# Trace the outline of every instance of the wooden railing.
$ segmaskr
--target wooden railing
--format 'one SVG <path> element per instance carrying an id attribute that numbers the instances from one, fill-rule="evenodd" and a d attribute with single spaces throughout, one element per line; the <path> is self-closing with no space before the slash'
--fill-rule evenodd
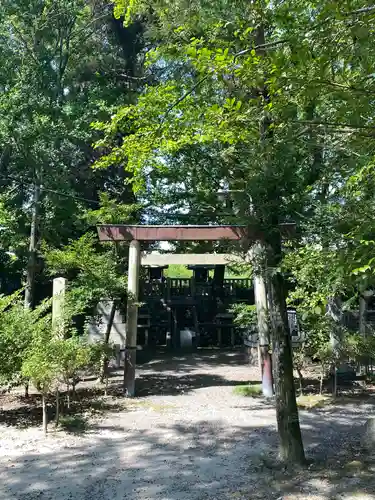
<path id="1" fill-rule="evenodd" d="M 167 292 L 168 297 L 177 297 L 192 296 L 192 284 L 190 279 L 171 278 L 167 278 L 166 282 Z"/>
<path id="2" fill-rule="evenodd" d="M 140 291 L 141 298 L 154 297 L 158 297 L 168 299 L 172 297 L 208 297 L 212 295 L 214 289 L 212 281 L 207 283 L 197 283 L 194 279 L 188 278 L 168 278 L 163 281 L 155 280 L 145 281 L 141 283 Z M 223 283 L 223 295 L 227 297 L 246 295 L 252 287 L 252 280 L 247 278 L 236 278 L 234 279 L 225 279 Z"/>
<path id="3" fill-rule="evenodd" d="M 248 278 L 234 278 L 232 279 L 224 279 L 224 285 L 227 285 L 233 287 L 250 289 L 253 286 L 252 279 Z"/>

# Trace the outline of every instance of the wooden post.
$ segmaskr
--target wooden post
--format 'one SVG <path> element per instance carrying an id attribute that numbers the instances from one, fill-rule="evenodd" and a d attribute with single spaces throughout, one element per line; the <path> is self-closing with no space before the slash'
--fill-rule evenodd
<path id="1" fill-rule="evenodd" d="M 367 303 L 366 299 L 363 294 L 360 294 L 359 303 L 359 330 L 360 334 L 364 337 L 366 337 L 366 319 L 367 307 Z"/>
<path id="2" fill-rule="evenodd" d="M 52 310 L 52 328 L 56 336 L 63 338 L 64 336 L 64 297 L 66 292 L 68 280 L 67 279 L 60 277 L 53 279 L 53 287 Z"/>
<path id="3" fill-rule="evenodd" d="M 173 320 L 172 314 L 171 307 L 168 306 L 167 308 L 168 316 L 168 328 L 166 334 L 166 346 L 168 349 L 172 349 L 172 344 Z"/>
<path id="4" fill-rule="evenodd" d="M 222 330 L 221 325 L 219 322 L 218 328 L 217 343 L 218 347 L 221 347 L 222 345 Z"/>
<path id="5" fill-rule="evenodd" d="M 234 326 L 232 325 L 230 326 L 231 338 L 231 345 L 233 349 L 235 346 L 235 333 Z"/>
<path id="6" fill-rule="evenodd" d="M 137 340 L 138 305 L 139 278 L 140 260 L 140 242 L 134 239 L 130 244 L 129 250 L 128 273 L 128 287 L 127 310 L 126 335 L 124 374 L 124 394 L 128 397 L 134 397 L 135 393 L 135 376 Z"/>

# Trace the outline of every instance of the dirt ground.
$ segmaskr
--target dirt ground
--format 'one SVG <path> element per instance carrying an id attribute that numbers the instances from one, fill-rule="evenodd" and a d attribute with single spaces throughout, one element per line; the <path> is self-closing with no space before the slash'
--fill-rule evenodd
<path id="1" fill-rule="evenodd" d="M 17 395 L 2 397 L 0 415 L 0 499 L 119 500 L 203 500 L 207 499 L 318 500 L 375 500 L 375 460 L 360 447 L 364 422 L 375 413 L 371 395 L 365 399 L 340 399 L 334 404 L 322 408 L 300 412 L 304 443 L 310 464 L 305 470 L 286 470 L 276 461 L 277 439 L 274 402 L 234 395 L 233 388 L 247 381 L 257 381 L 257 369 L 244 364 L 243 356 L 237 351 L 199 351 L 194 354 L 175 356 L 161 355 L 140 365 L 137 376 L 137 399 L 127 400 L 116 396 L 121 386 L 121 372 L 115 373 L 111 378 L 108 397 L 87 398 L 87 390 L 94 382 L 82 383 L 74 406 L 87 425 L 74 431 L 56 430 L 51 422 L 49 437 L 44 438 L 40 426 L 41 413 L 33 398 L 27 404 Z"/>

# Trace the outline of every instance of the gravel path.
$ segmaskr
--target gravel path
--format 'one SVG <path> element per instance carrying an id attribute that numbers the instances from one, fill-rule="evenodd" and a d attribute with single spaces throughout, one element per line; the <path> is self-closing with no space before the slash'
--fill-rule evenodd
<path id="1" fill-rule="evenodd" d="M 94 420 L 86 433 L 79 435 L 68 434 L 62 431 L 53 432 L 45 439 L 38 427 L 23 429 L 1 425 L 0 474 L 0 499 L 119 500 L 162 500 L 246 499 L 283 500 L 375 499 L 372 463 L 363 464 L 363 457 L 359 455 L 358 441 L 363 423 L 372 411 L 372 405 L 351 404 L 312 412 L 301 412 L 304 441 L 309 455 L 317 460 L 308 471 L 290 473 L 279 468 L 273 456 L 277 441 L 273 404 L 233 395 L 233 387 L 247 380 L 256 379 L 257 372 L 243 364 L 238 353 L 220 353 L 201 353 L 167 360 L 163 359 L 143 364 L 138 371 L 139 398 L 123 403 L 123 409 L 111 412 L 99 420 Z M 325 467 L 318 466 L 321 460 L 325 461 Z M 112 385 L 120 381 L 114 376 Z"/>

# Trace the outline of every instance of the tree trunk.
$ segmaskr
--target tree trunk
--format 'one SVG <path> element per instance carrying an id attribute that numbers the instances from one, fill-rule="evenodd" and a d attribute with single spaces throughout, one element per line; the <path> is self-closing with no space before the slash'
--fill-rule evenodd
<path id="1" fill-rule="evenodd" d="M 59 390 L 57 387 L 56 392 L 56 407 L 55 424 L 57 428 L 59 424 L 60 412 L 60 397 Z"/>
<path id="2" fill-rule="evenodd" d="M 40 188 L 38 181 L 36 179 L 34 186 L 32 209 L 32 216 L 30 230 L 29 252 L 26 273 L 26 282 L 24 300 L 24 306 L 26 310 L 34 307 L 35 271 L 37 260 L 37 242 L 38 224 L 39 210 Z M 25 381 L 25 397 L 29 398 L 29 381 Z"/>
<path id="3" fill-rule="evenodd" d="M 260 214 L 259 219 L 265 230 L 267 242 L 270 246 L 270 253 L 266 262 L 265 271 L 268 271 L 268 266 L 272 267 L 272 274 L 267 282 L 269 294 L 269 309 L 271 320 L 271 338 L 273 350 L 273 367 L 278 431 L 280 439 L 280 458 L 287 462 L 301 464 L 305 462 L 305 458 L 299 421 L 294 382 L 293 369 L 292 349 L 282 275 L 276 271 L 282 259 L 281 236 L 278 229 L 279 219 L 279 207 L 281 203 L 279 187 L 277 182 L 267 182 L 266 204 L 257 208 Z M 273 137 L 272 118 L 269 112 L 265 111 L 265 104 L 270 102 L 270 94 L 267 86 L 268 74 L 264 74 L 264 79 L 261 90 L 264 101 L 260 109 L 259 136 L 264 166 L 265 179 L 275 179 L 273 158 L 268 154 L 267 147 Z M 257 49 L 256 55 L 262 58 L 266 56 L 265 41 L 265 26 L 261 23 L 257 28 L 254 36 Z"/>
<path id="4" fill-rule="evenodd" d="M 33 196 L 32 217 L 30 231 L 29 254 L 26 275 L 26 280 L 24 304 L 25 308 L 33 308 L 34 304 L 35 271 L 37 258 L 37 239 L 38 225 L 39 209 L 40 187 L 37 181 L 35 180 Z"/>
<path id="5" fill-rule="evenodd" d="M 45 393 L 42 393 L 42 403 L 43 421 L 43 429 L 44 435 L 47 435 L 47 431 L 48 419 L 46 401 L 46 397 Z"/>
<path id="6" fill-rule="evenodd" d="M 108 322 L 105 334 L 104 342 L 107 346 L 108 345 L 110 336 L 116 311 L 117 305 L 115 299 L 112 303 L 110 313 L 108 320 Z M 107 375 L 108 370 L 108 366 L 109 360 L 107 354 L 103 355 L 103 356 L 100 373 L 99 377 L 100 383 L 104 383 L 104 380 Z"/>
<path id="7" fill-rule="evenodd" d="M 276 408 L 278 430 L 280 441 L 280 458 L 288 463 L 299 464 L 305 463 L 305 457 L 299 421 L 294 382 L 293 372 L 292 351 L 287 314 L 283 282 L 283 276 L 274 269 L 270 279 L 270 305 L 273 353 L 274 379 L 275 384 Z"/>
<path id="8" fill-rule="evenodd" d="M 71 385 L 67 384 L 67 408 L 70 409 L 70 386 Z"/>

